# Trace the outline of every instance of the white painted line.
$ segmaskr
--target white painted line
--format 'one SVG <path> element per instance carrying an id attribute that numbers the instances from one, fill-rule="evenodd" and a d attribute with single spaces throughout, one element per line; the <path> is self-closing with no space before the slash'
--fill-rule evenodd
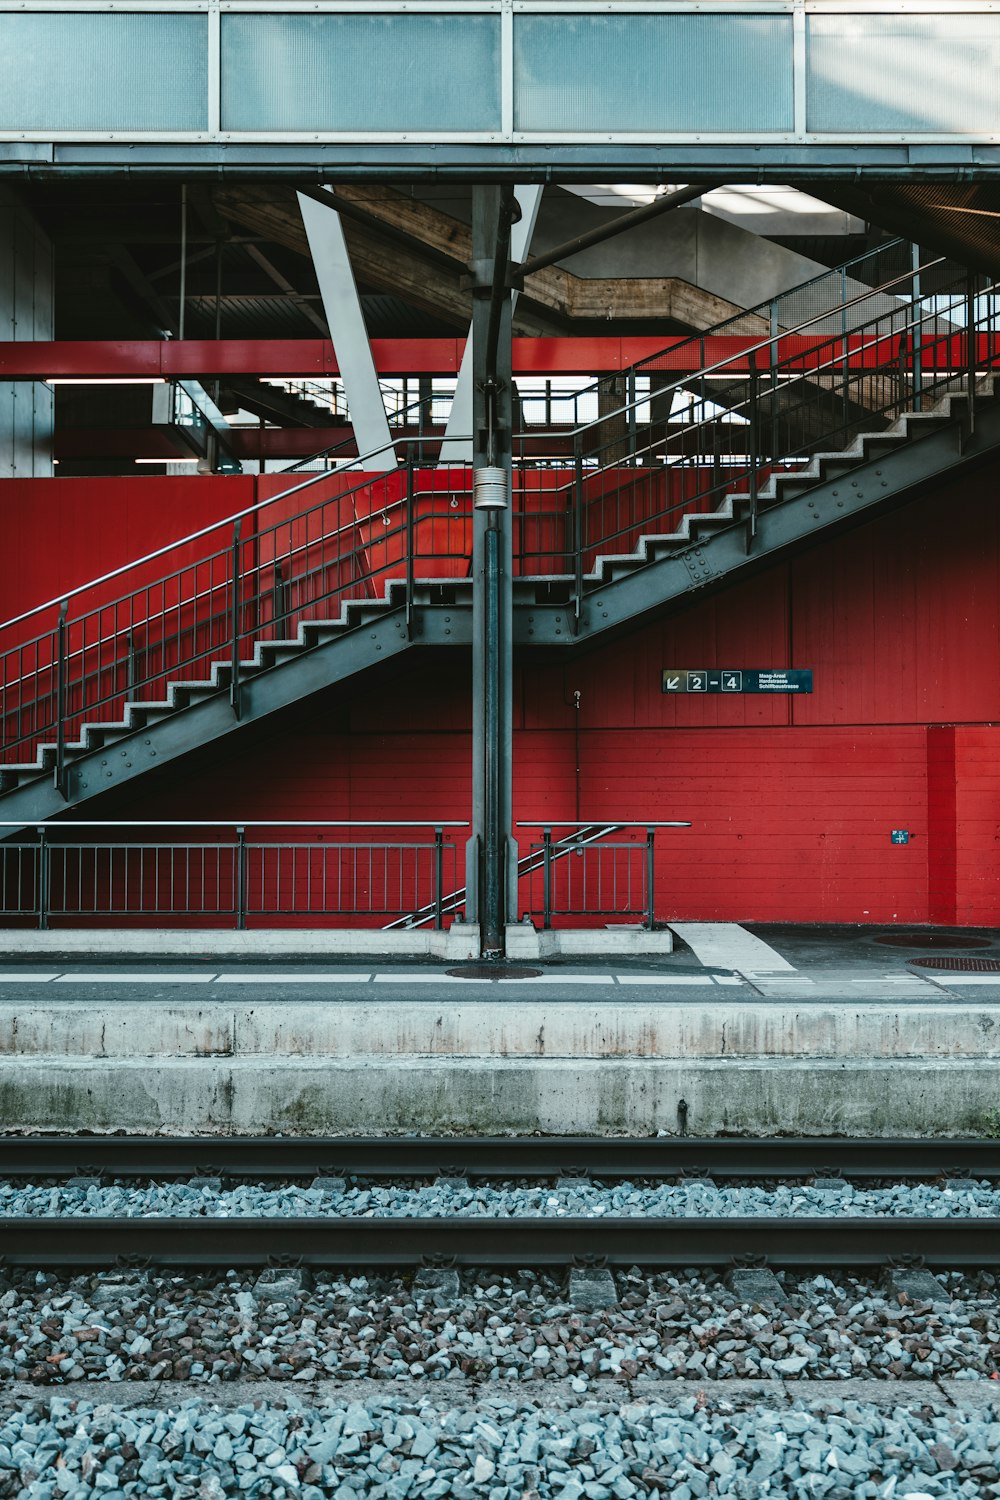
<path id="1" fill-rule="evenodd" d="M 732 986 L 734 985 L 741 986 L 745 982 L 742 976 L 737 975 L 729 976 L 723 976 L 715 975 L 713 977 L 715 984 Z"/>
<path id="2" fill-rule="evenodd" d="M 46 973 L 21 973 L 0 973 L 0 983 L 9 983 L 14 984 L 44 983 L 54 981 L 57 977 L 56 972 Z"/>
<path id="3" fill-rule="evenodd" d="M 374 982 L 400 985 L 429 983 L 436 984 L 462 983 L 464 984 L 482 982 L 474 980 L 458 978 L 444 973 L 430 973 L 398 974 L 376 973 L 373 977 Z"/>
<path id="4" fill-rule="evenodd" d="M 367 983 L 371 977 L 370 973 L 332 973 L 313 975 L 273 973 L 275 974 L 220 974 L 215 982 L 222 984 L 325 984 L 348 983 Z"/>
<path id="5" fill-rule="evenodd" d="M 635 975 L 616 975 L 619 985 L 641 985 L 682 986 L 708 986 L 712 983 L 710 976 L 696 976 L 678 975 L 674 976 L 660 975 L 651 976 Z"/>
<path id="6" fill-rule="evenodd" d="M 132 984 L 198 984 L 211 983 L 216 977 L 215 973 L 179 974 L 175 973 L 153 974 L 123 974 L 119 973 L 107 974 L 86 972 L 61 974 L 54 982 L 61 983 L 71 983 L 117 985 Z"/>
<path id="7" fill-rule="evenodd" d="M 846 981 L 851 984 L 862 985 L 906 984 L 917 987 L 921 986 L 924 981 L 922 976 L 875 976 L 863 979 L 853 978 Z M 840 983 L 845 982 L 835 976 L 825 976 L 823 983 Z"/>
<path id="8" fill-rule="evenodd" d="M 591 975 L 569 974 L 567 975 L 540 975 L 529 980 L 499 979 L 498 983 L 508 985 L 559 985 L 565 987 L 580 985 L 610 985 L 614 983 L 614 975 Z"/>
<path id="9" fill-rule="evenodd" d="M 691 947 L 700 961 L 705 965 L 759 973 L 782 971 L 794 971 L 794 967 L 774 949 L 737 923 L 714 923 L 682 922 L 669 924 L 670 928 Z"/>

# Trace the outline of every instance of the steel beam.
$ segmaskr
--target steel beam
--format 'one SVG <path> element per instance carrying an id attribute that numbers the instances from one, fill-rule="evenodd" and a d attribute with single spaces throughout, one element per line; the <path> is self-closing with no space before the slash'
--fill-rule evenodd
<path id="1" fill-rule="evenodd" d="M 325 317 L 331 334 L 347 396 L 352 421 L 360 452 L 376 455 L 367 464 L 371 473 L 395 469 L 397 462 L 385 409 L 339 213 L 301 192 L 297 196 L 322 297 Z"/>
<path id="2" fill-rule="evenodd" d="M 472 830 L 467 849 L 467 920 L 478 924 L 483 957 L 503 957 L 507 914 L 516 909 L 517 852 L 512 819 L 512 654 L 513 647 L 512 528 L 510 496 L 512 416 L 511 301 L 507 283 L 507 251 L 513 196 L 510 189 L 477 186 L 473 190 L 473 468 L 499 468 L 506 472 L 507 505 L 500 511 L 475 511 L 473 523 L 472 690 L 473 711 Z"/>
<path id="3" fill-rule="evenodd" d="M 439 458 L 440 463 L 471 463 L 473 452 L 473 342 L 471 326 L 445 431 L 445 440 Z M 539 211 L 543 189 L 542 185 L 526 185 L 515 188 L 515 197 L 520 209 L 521 218 L 511 227 L 511 261 L 521 262 L 527 253 Z M 511 309 L 516 308 L 517 290 L 511 289 Z"/>

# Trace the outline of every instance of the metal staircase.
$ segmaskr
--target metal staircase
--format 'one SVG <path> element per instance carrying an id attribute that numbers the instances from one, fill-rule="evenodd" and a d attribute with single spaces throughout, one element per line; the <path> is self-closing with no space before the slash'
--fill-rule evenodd
<path id="1" fill-rule="evenodd" d="M 784 552 L 896 503 L 928 481 L 1000 451 L 1000 410 L 992 372 L 1000 369 L 997 287 L 964 277 L 947 284 L 939 263 L 850 298 L 840 309 L 840 331 L 829 332 L 829 312 L 770 339 L 742 339 L 736 352 L 611 414 L 629 423 L 634 443 L 623 455 L 620 419 L 609 434 L 609 415 L 576 430 L 572 468 L 520 461 L 514 474 L 515 645 L 563 650 L 634 624 L 698 590 L 728 583 Z M 281 493 L 0 627 L 0 820 L 30 823 L 53 816 L 414 647 L 469 645 L 471 638 L 471 474 L 464 468 L 418 469 L 412 461 L 385 475 L 363 475 L 363 459 L 333 472 L 311 474 Z M 937 281 L 933 292 L 914 294 L 915 276 Z"/>

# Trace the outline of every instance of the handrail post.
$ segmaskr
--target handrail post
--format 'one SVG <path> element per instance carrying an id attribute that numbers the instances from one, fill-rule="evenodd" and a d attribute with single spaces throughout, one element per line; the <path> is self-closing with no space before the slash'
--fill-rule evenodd
<path id="1" fill-rule="evenodd" d="M 51 898 L 50 887 L 50 851 L 46 838 L 46 831 L 44 827 L 39 827 L 38 892 L 38 920 L 39 930 L 48 930 L 48 916 Z"/>
<path id="2" fill-rule="evenodd" d="M 280 639 L 284 634 L 287 609 L 284 577 L 280 562 L 276 562 L 274 568 L 274 577 L 272 595 L 272 628 L 275 639 Z"/>
<path id="3" fill-rule="evenodd" d="M 414 512 L 415 478 L 412 446 L 407 452 L 406 475 L 406 508 L 405 515 L 406 537 L 406 576 L 405 621 L 407 638 L 412 640 L 413 628 L 414 577 Z"/>
<path id="4" fill-rule="evenodd" d="M 241 521 L 237 520 L 234 525 L 231 562 L 231 667 L 230 700 L 234 715 L 238 721 L 241 715 L 240 686 L 239 636 L 240 598 L 240 551 Z"/>
<path id="5" fill-rule="evenodd" d="M 637 432 L 636 407 L 636 378 L 634 365 L 627 372 L 626 398 L 628 406 L 627 416 L 628 448 L 630 466 L 636 466 Z"/>
<path id="6" fill-rule="evenodd" d="M 441 931 L 443 927 L 443 827 L 435 827 L 435 838 L 434 917 L 434 926 L 436 931 Z"/>
<path id="7" fill-rule="evenodd" d="M 967 370 L 967 387 L 969 411 L 969 432 L 971 436 L 975 426 L 976 311 L 975 282 L 974 276 L 970 273 L 966 280 L 966 348 Z"/>
<path id="8" fill-rule="evenodd" d="M 547 827 L 543 829 L 543 930 L 551 930 L 551 900 L 552 856 L 551 829 Z"/>
<path id="9" fill-rule="evenodd" d="M 752 550 L 757 534 L 759 444 L 758 403 L 758 376 L 755 351 L 750 352 L 749 430 L 748 437 L 750 452 L 750 508 L 747 520 L 746 541 L 747 554 Z"/>
<path id="10" fill-rule="evenodd" d="M 67 801 L 65 753 L 65 741 L 67 655 L 66 638 L 68 601 L 63 599 L 59 611 L 56 635 L 57 668 L 56 739 L 56 763 L 54 773 L 54 786 L 62 797 Z"/>
<path id="11" fill-rule="evenodd" d="M 574 437 L 574 503 L 573 526 L 574 576 L 574 597 L 573 624 L 574 634 L 578 630 L 582 612 L 583 574 L 583 532 L 584 496 L 582 434 L 578 433 Z"/>
<path id="12" fill-rule="evenodd" d="M 646 924 L 647 930 L 653 931 L 655 918 L 654 913 L 655 908 L 654 899 L 654 843 L 655 831 L 653 826 L 647 827 L 646 860 L 647 905 Z"/>
<path id="13" fill-rule="evenodd" d="M 919 247 L 914 244 L 911 248 L 911 262 L 913 272 L 911 290 L 911 328 L 910 343 L 912 366 L 912 386 L 913 410 L 919 413 L 922 409 L 922 316 L 920 308 L 921 290 L 921 280 L 919 268 Z"/>
<path id="14" fill-rule="evenodd" d="M 243 826 L 238 826 L 236 830 L 237 834 L 236 867 L 236 920 L 237 930 L 246 930 L 247 883 L 245 830 Z"/>

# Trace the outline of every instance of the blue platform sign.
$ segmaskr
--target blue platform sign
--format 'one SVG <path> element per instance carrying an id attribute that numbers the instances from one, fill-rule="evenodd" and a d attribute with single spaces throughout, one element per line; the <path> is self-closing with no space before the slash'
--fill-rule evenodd
<path id="1" fill-rule="evenodd" d="M 745 669 L 662 669 L 662 692 L 669 694 L 720 693 L 750 694 L 769 693 L 813 693 L 813 674 L 811 669 Z"/>
<path id="2" fill-rule="evenodd" d="M 905 845 L 909 843 L 909 830 L 901 829 L 893 829 L 891 832 L 891 842 L 895 845 Z"/>

